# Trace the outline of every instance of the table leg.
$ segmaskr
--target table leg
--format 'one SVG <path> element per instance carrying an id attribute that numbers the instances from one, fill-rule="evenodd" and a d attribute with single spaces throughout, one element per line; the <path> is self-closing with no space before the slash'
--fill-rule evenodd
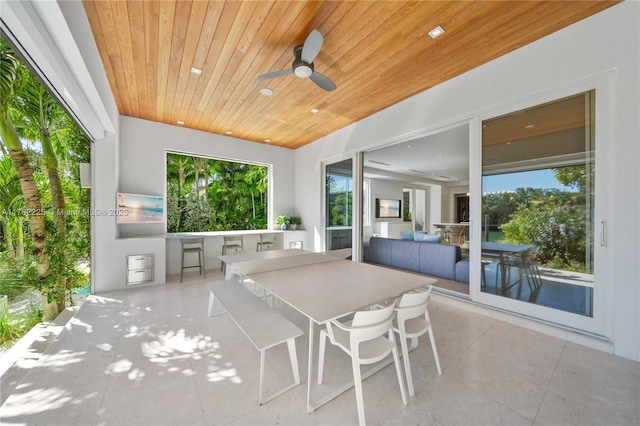
<path id="1" fill-rule="evenodd" d="M 228 264 L 224 266 L 225 275 L 225 279 L 233 279 L 234 274 L 233 272 L 233 268 L 232 264 Z"/>
<path id="2" fill-rule="evenodd" d="M 307 380 L 308 384 L 307 395 L 307 413 L 313 413 L 315 409 L 314 408 L 311 402 L 311 388 L 313 381 L 313 369 L 314 347 L 314 339 L 315 341 L 314 332 L 315 327 L 313 320 L 309 319 L 309 329 L 308 338 L 309 342 L 308 369 L 308 373 Z"/>
<path id="3" fill-rule="evenodd" d="M 506 271 L 504 254 L 500 252 L 499 257 L 500 266 L 501 280 L 501 294 L 502 292 L 503 294 L 506 289 Z"/>

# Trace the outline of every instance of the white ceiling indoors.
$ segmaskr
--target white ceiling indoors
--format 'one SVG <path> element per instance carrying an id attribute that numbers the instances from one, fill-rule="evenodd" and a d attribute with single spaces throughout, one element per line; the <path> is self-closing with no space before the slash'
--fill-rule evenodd
<path id="1" fill-rule="evenodd" d="M 364 158 L 365 177 L 398 180 L 412 184 L 423 184 L 427 181 L 435 181 L 446 184 L 468 184 L 469 154 L 469 133 L 467 124 L 435 134 L 421 137 L 365 153 Z"/>

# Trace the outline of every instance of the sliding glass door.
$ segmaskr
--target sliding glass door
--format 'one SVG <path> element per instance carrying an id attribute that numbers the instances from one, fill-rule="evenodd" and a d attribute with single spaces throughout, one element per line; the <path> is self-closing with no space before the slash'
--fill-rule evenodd
<path id="1" fill-rule="evenodd" d="M 598 291 L 597 280 L 598 251 L 604 246 L 604 230 L 596 226 L 596 206 L 601 194 L 596 194 L 596 170 L 600 169 L 596 154 L 596 90 L 588 90 L 482 121 L 482 189 L 480 238 L 481 242 L 480 299 L 496 306 L 558 323 L 591 331 L 602 332 L 602 318 L 597 326 L 592 320 L 594 316 L 595 296 L 604 294 Z"/>
<path id="2" fill-rule="evenodd" d="M 325 246 L 327 251 L 352 247 L 353 226 L 354 222 L 353 212 L 354 194 L 353 163 L 352 158 L 335 163 L 329 164 L 325 166 L 325 205 L 326 203 L 325 220 L 326 237 Z"/>

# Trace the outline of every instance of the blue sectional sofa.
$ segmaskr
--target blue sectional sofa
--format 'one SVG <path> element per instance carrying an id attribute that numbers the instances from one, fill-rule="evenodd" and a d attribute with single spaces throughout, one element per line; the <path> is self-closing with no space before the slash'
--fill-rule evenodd
<path id="1" fill-rule="evenodd" d="M 372 263 L 446 279 L 469 284 L 469 264 L 468 257 L 462 257 L 460 247 L 455 245 L 421 241 L 372 237 L 369 242 L 364 244 L 363 257 L 364 262 Z"/>

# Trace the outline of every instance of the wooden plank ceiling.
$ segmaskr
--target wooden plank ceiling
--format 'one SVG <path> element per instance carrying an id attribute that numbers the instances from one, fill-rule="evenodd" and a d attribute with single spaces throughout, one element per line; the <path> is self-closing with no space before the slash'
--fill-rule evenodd
<path id="1" fill-rule="evenodd" d="M 295 149 L 416 94 L 618 3 L 614 1 L 417 1 L 193 1 L 83 0 L 84 5 L 120 114 L 220 134 L 231 132 L 233 137 Z M 337 90 L 326 92 L 309 80 L 290 75 L 270 80 L 257 80 L 259 74 L 291 68 L 294 47 L 302 44 L 312 29 L 318 29 L 326 40 L 314 63 L 316 69 L 337 84 Z M 446 33 L 432 40 L 427 32 L 440 25 Z M 270 88 L 274 93 L 268 97 L 260 94 L 260 88 Z M 191 66 L 202 69 L 202 75 L 191 74 Z"/>

